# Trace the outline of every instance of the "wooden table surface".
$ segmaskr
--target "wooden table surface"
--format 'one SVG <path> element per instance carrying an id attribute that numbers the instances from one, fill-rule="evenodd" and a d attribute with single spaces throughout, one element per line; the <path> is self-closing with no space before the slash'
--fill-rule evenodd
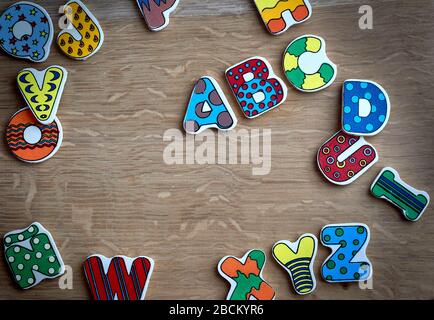
<path id="1" fill-rule="evenodd" d="M 268 260 L 263 275 L 276 291 L 278 299 L 327 299 L 434 298 L 434 221 L 432 205 L 418 223 L 405 222 L 398 210 L 370 195 L 369 186 L 382 167 L 391 166 L 397 169 L 405 181 L 434 195 L 434 155 L 433 135 L 434 31 L 433 1 L 421 0 L 360 1 L 354 0 L 334 0 L 312 1 L 314 13 L 309 21 L 275 38 L 266 31 L 252 0 L 182 0 L 167 29 L 158 33 L 148 32 L 134 1 L 85 1 L 103 26 L 106 38 L 101 51 L 85 62 L 73 61 L 62 55 L 54 44 L 48 61 L 37 65 L 0 54 L 0 131 L 4 132 L 9 117 L 24 104 L 15 81 L 16 74 L 26 66 L 41 69 L 56 63 L 68 69 L 69 76 L 58 114 L 64 129 L 64 142 L 58 153 L 46 163 L 32 165 L 20 162 L 11 155 L 3 141 L 0 145 L 0 234 L 24 227 L 37 220 L 52 232 L 64 260 L 73 269 L 73 290 L 60 290 L 57 280 L 48 280 L 27 292 L 16 288 L 3 260 L 0 264 L 0 298 L 27 299 L 88 299 L 89 295 L 82 270 L 83 260 L 91 254 L 138 256 L 146 255 L 154 258 L 156 264 L 147 295 L 147 299 L 225 299 L 229 284 L 216 273 L 217 262 L 225 255 L 241 256 L 251 248 L 260 248 L 267 252 Z M 271 129 L 271 172 L 260 177 L 252 174 L 252 165 L 166 165 L 162 154 L 169 143 L 162 140 L 167 129 L 180 128 L 194 81 L 204 75 L 211 75 L 219 81 L 239 120 L 238 129 Z M 255 120 L 244 119 L 223 78 L 226 68 L 254 55 L 267 57 L 278 75 L 283 78 L 282 53 L 290 41 L 303 34 L 316 34 L 326 39 L 329 57 L 338 65 L 338 77 L 331 87 L 318 93 L 302 94 L 289 87 L 288 100 L 280 107 Z M 318 285 L 313 295 L 297 297 L 291 288 L 288 274 L 271 259 L 270 248 L 280 239 L 295 240 L 304 232 L 317 234 L 325 224 L 361 222 L 371 227 L 371 240 L 367 252 L 374 266 L 373 290 L 361 290 L 357 284 L 326 284 L 319 276 L 320 265 L 331 251 L 320 245 L 315 266 Z M 370 79 L 382 84 L 391 96 L 392 112 L 389 123 L 382 133 L 367 140 L 379 151 L 380 161 L 351 186 L 341 187 L 326 182 L 316 166 L 316 151 L 339 128 L 341 87 L 344 80 L 350 78 Z M 358 9 L 363 4 L 371 4 L 374 15 L 374 30 L 360 30 Z M 57 27 L 58 9 L 63 0 L 37 1 L 45 6 Z M 1 0 L 0 11 L 12 3 Z"/>

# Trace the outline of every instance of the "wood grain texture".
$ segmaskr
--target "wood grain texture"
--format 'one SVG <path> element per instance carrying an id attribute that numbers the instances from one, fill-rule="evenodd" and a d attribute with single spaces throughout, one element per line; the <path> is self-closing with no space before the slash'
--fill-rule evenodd
<path id="1" fill-rule="evenodd" d="M 82 270 L 82 263 L 89 254 L 148 256 L 155 258 L 156 266 L 147 295 L 147 299 L 224 299 L 229 285 L 215 272 L 219 259 L 228 254 L 241 257 L 248 249 L 262 248 L 269 258 L 263 275 L 276 291 L 279 299 L 327 299 L 434 298 L 434 228 L 433 211 L 430 207 L 418 223 L 405 222 L 395 208 L 369 195 L 369 185 L 383 166 L 394 166 L 407 182 L 434 195 L 433 99 L 434 37 L 433 1 L 420 0 L 366 1 L 374 7 L 374 30 L 362 31 L 358 27 L 360 1 L 315 1 L 313 18 L 278 37 L 268 35 L 251 0 L 182 0 L 167 30 L 159 33 L 148 32 L 134 1 L 86 1 L 104 28 L 106 39 L 101 51 L 86 62 L 73 61 L 63 56 L 55 46 L 47 62 L 37 65 L 0 55 L 0 131 L 4 132 L 8 119 L 24 103 L 15 82 L 16 74 L 25 67 L 44 68 L 53 64 L 63 65 L 70 72 L 58 115 L 64 128 L 64 143 L 55 157 L 40 165 L 25 164 L 13 158 L 2 141 L 0 148 L 0 235 L 38 221 L 51 230 L 65 262 L 74 270 L 74 290 L 59 290 L 57 281 L 46 281 L 25 293 L 14 286 L 4 262 L 0 262 L 0 299 L 85 299 L 89 297 Z M 218 80 L 237 114 L 240 129 L 268 128 L 272 130 L 272 170 L 267 176 L 253 176 L 251 165 L 166 165 L 162 157 L 167 143 L 162 140 L 167 129 L 180 127 L 193 84 L 201 75 L 210 75 Z M 291 40 L 303 34 L 316 34 L 326 38 L 329 56 L 338 66 L 338 78 L 329 89 L 315 94 L 301 94 L 290 88 L 287 101 L 279 108 L 255 120 L 248 120 L 243 117 L 223 78 L 226 68 L 255 54 L 267 57 L 278 75 L 283 77 L 281 63 L 283 50 Z M 317 234 L 326 223 L 362 222 L 370 225 L 372 236 L 367 253 L 374 266 L 373 290 L 360 290 L 357 284 L 331 285 L 319 279 L 319 267 L 330 251 L 320 246 L 315 266 L 318 284 L 315 294 L 300 298 L 294 294 L 287 273 L 271 260 L 270 248 L 280 239 L 296 240 L 305 231 Z M 317 148 L 339 129 L 341 85 L 347 78 L 364 78 L 379 82 L 388 90 L 392 103 L 392 114 L 388 125 L 382 133 L 368 140 L 377 148 L 381 161 L 349 187 L 333 186 L 323 179 L 315 164 Z M 61 1 L 46 0 L 44 4 L 55 20 Z M 11 3 L 1 0 L 0 11 Z"/>

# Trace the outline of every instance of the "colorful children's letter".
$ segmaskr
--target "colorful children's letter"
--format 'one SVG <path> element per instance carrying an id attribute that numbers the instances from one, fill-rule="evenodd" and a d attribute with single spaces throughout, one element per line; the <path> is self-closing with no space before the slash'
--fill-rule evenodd
<path id="1" fill-rule="evenodd" d="M 67 18 L 69 23 L 68 27 L 61 31 L 58 36 L 57 41 L 61 51 L 67 56 L 73 59 L 79 60 L 83 60 L 87 59 L 99 51 L 104 41 L 104 33 L 97 19 L 85 5 L 79 0 L 70 0 L 64 7 L 64 13 Z"/>
<path id="2" fill-rule="evenodd" d="M 133 258 L 122 256 L 107 258 L 101 255 L 92 255 L 86 259 L 84 266 L 84 270 L 91 294 L 94 300 L 144 300 L 154 266 L 154 260 L 144 256 Z"/>
<path id="3" fill-rule="evenodd" d="M 359 137 L 348 135 L 341 130 L 320 147 L 318 152 L 317 159 L 318 166 L 322 174 L 332 183 L 339 185 L 347 185 L 353 182 L 357 179 L 378 161 L 378 156 L 374 147 L 365 141 L 363 137 Z"/>
<path id="4" fill-rule="evenodd" d="M 305 92 L 314 92 L 322 90 L 331 85 L 335 79 L 337 74 L 337 66 L 327 57 L 325 40 L 320 37 L 312 35 L 306 35 L 296 39 L 289 44 L 284 54 L 284 68 L 285 74 L 290 83 L 298 90 Z"/>
<path id="5" fill-rule="evenodd" d="M 332 254 L 326 259 L 321 268 L 322 277 L 328 282 L 355 282 L 368 280 L 372 275 L 372 265 L 366 255 L 366 251 L 370 238 L 370 232 L 369 227 L 363 224 L 354 223 L 352 224 L 345 224 L 327 225 L 321 231 L 321 241 L 323 245 L 332 248 Z"/>
<path id="6" fill-rule="evenodd" d="M 274 35 L 279 35 L 295 24 L 299 24 L 309 19 L 312 13 L 312 9 L 308 0 L 255 0 L 255 3 L 262 18 L 269 32 Z"/>
<path id="7" fill-rule="evenodd" d="M 47 125 L 51 123 L 55 120 L 59 104 L 67 78 L 67 71 L 63 68 L 59 66 L 52 66 L 42 71 L 40 71 L 33 69 L 25 69 L 18 74 L 17 80 L 19 88 L 24 98 L 37 120 L 42 124 Z"/>
<path id="8" fill-rule="evenodd" d="M 287 94 L 287 88 L 283 81 L 275 75 L 270 64 L 265 58 L 259 57 L 253 57 L 229 68 L 226 72 L 226 77 L 231 88 L 244 114 L 248 118 L 255 118 L 277 107 L 285 101 Z"/>
<path id="9" fill-rule="evenodd" d="M 180 0 L 136 0 L 142 14 L 148 26 L 151 31 L 159 31 L 167 27 L 169 23 L 170 14 L 175 10 Z"/>
<path id="10" fill-rule="evenodd" d="M 386 125 L 388 121 L 390 113 L 390 100 L 385 90 L 378 84 L 374 82 L 366 80 L 346 80 L 343 85 L 342 110 L 342 128 L 346 133 L 358 136 L 372 136 L 381 132 Z"/>
<path id="11" fill-rule="evenodd" d="M 237 119 L 230 106 L 223 92 L 215 79 L 208 77 L 202 77 L 195 85 L 188 105 L 183 124 L 187 133 L 197 134 L 209 128 L 216 128 L 225 131 L 233 129 L 237 123 Z"/>
<path id="12" fill-rule="evenodd" d="M 27 59 L 33 62 L 42 62 L 48 59 L 53 38 L 54 31 L 52 21 L 49 15 L 45 9 L 38 5 L 30 2 L 23 1 L 16 3 L 5 10 L 0 16 L 0 47 L 7 53 L 17 58 Z"/>
<path id="13" fill-rule="evenodd" d="M 59 120 L 55 117 L 53 122 L 47 125 L 44 125 L 37 121 L 30 108 L 27 107 L 20 110 L 12 116 L 6 128 L 6 142 L 11 152 L 19 159 L 25 162 L 32 163 L 39 163 L 47 160 L 56 154 L 62 144 L 63 136 L 63 131 Z"/>
<path id="14" fill-rule="evenodd" d="M 405 218 L 411 221 L 415 221 L 419 220 L 429 204 L 430 198 L 427 192 L 416 189 L 403 181 L 396 170 L 390 167 L 387 167 L 382 170 L 373 183 L 371 187 L 371 192 L 375 197 L 384 199 L 393 204 L 401 210 Z"/>
<path id="15" fill-rule="evenodd" d="M 62 275 L 65 271 L 65 266 L 55 243 L 50 233 L 39 223 L 35 222 L 25 229 L 17 230 L 7 233 L 4 237 L 5 258 L 15 281 L 23 289 L 28 289 L 38 284 L 45 279 L 52 279 Z"/>
<path id="16" fill-rule="evenodd" d="M 221 259 L 218 266 L 218 271 L 222 277 L 226 279 L 231 285 L 230 290 L 227 296 L 227 300 L 273 300 L 275 297 L 275 291 L 262 279 L 262 271 L 266 261 L 266 257 L 264 252 L 260 250 L 251 250 L 241 259 L 231 256 L 227 256 Z"/>
<path id="17" fill-rule="evenodd" d="M 313 292 L 316 287 L 316 281 L 313 269 L 314 262 L 317 251 L 317 238 L 311 234 L 304 234 L 294 243 L 284 240 L 277 242 L 272 249 L 273 256 L 276 260 L 289 274 L 293 285 L 296 292 L 301 295 L 305 295 Z"/>

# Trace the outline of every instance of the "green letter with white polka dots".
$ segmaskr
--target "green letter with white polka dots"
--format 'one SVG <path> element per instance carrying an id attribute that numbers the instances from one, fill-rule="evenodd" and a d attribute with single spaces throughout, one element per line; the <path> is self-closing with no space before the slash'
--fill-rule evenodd
<path id="1" fill-rule="evenodd" d="M 10 232 L 4 236 L 4 244 L 5 256 L 13 277 L 17 284 L 23 289 L 28 289 L 36 285 L 46 278 L 51 279 L 59 276 L 63 274 L 65 270 L 64 264 L 53 239 L 50 233 L 40 224 L 36 222 L 27 228 Z"/>

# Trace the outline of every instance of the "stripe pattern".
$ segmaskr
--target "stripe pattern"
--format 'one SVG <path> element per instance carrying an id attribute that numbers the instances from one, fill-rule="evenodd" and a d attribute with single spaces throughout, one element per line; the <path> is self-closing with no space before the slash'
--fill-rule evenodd
<path id="1" fill-rule="evenodd" d="M 395 197 L 399 198 L 407 205 L 412 209 L 418 213 L 419 213 L 424 209 L 425 204 L 418 200 L 414 195 L 410 193 L 400 185 L 389 180 L 383 176 L 381 176 L 377 184 L 386 191 L 390 193 Z"/>
<path id="2" fill-rule="evenodd" d="M 316 287 L 316 280 L 313 271 L 313 264 L 316 256 L 317 248 L 317 239 L 315 235 L 311 234 L 304 234 L 295 243 L 285 240 L 279 241 L 273 246 L 272 253 L 277 262 L 289 273 L 295 292 L 301 295 L 305 295 L 313 292 Z"/>
<path id="3" fill-rule="evenodd" d="M 410 189 L 416 190 L 402 181 L 399 177 L 398 173 L 394 170 L 390 168 L 385 168 L 380 174 L 371 187 L 371 191 L 373 195 L 379 198 L 385 198 L 401 209 L 408 220 L 415 221 L 420 218 L 420 217 L 427 207 L 429 202 L 429 197 L 422 192 L 416 193 Z"/>
<path id="4" fill-rule="evenodd" d="M 24 150 L 28 149 L 32 150 L 38 148 L 54 148 L 57 144 L 59 132 L 57 124 L 54 122 L 49 125 L 43 125 L 35 122 L 35 123 L 30 124 L 36 126 L 41 130 L 42 136 L 41 140 L 36 144 L 30 144 L 25 141 L 23 137 L 24 131 L 30 125 L 27 123 L 20 123 L 16 125 L 12 124 L 7 127 L 6 132 L 6 138 L 8 145 L 13 152 L 20 149 Z"/>
<path id="5" fill-rule="evenodd" d="M 111 258 L 107 258 L 99 255 L 88 257 L 84 264 L 84 271 L 92 296 L 94 300 L 144 300 L 146 291 L 153 269 L 153 259 L 146 257 L 131 258 L 119 256 Z M 127 268 L 127 259 L 131 263 L 131 267 Z"/>
<path id="6" fill-rule="evenodd" d="M 50 158 L 57 152 L 61 145 L 63 136 L 61 124 L 57 118 L 52 122 L 48 124 L 43 124 L 37 121 L 29 107 L 27 107 L 20 110 L 12 116 L 6 128 L 5 138 L 8 146 L 12 154 L 22 161 L 32 163 L 36 163 L 44 161 Z"/>
<path id="7" fill-rule="evenodd" d="M 297 292 L 303 293 L 307 293 L 313 291 L 314 285 L 311 274 L 310 269 L 310 265 L 311 259 L 305 258 L 300 258 L 289 262 L 285 265 L 288 269 L 292 276 L 294 287 Z"/>

